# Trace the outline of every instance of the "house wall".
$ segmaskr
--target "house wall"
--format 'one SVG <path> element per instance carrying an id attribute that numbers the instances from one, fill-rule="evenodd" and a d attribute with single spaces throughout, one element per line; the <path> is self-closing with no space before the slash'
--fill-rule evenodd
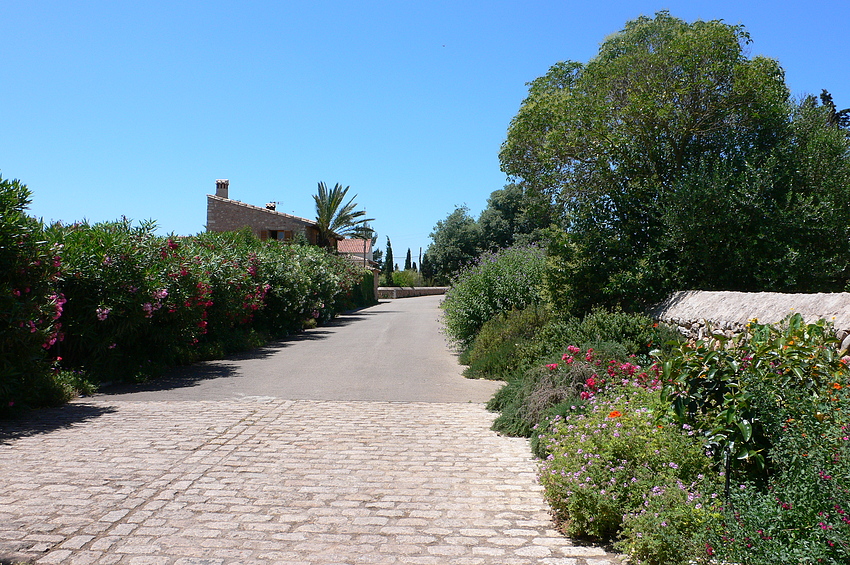
<path id="1" fill-rule="evenodd" d="M 265 240 L 272 230 L 302 234 L 314 245 L 317 241 L 317 230 L 302 219 L 285 214 L 217 196 L 207 195 L 207 231 L 217 232 L 234 231 L 248 227 L 258 237 Z"/>

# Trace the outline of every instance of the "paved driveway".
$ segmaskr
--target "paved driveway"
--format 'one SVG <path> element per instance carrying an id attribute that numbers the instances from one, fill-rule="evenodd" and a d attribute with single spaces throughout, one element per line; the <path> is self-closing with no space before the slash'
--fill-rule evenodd
<path id="1" fill-rule="evenodd" d="M 603 564 L 617 561 L 598 547 L 577 545 L 554 531 L 535 479 L 535 468 L 525 440 L 500 436 L 488 430 L 493 418 L 482 406 L 497 384 L 465 380 L 437 331 L 438 303 L 434 296 L 390 302 L 343 318 L 339 323 L 240 358 L 195 367 L 140 390 L 114 390 L 4 427 L 0 436 L 0 561 L 35 561 L 40 563 L 169 565 L 417 563 L 422 564 Z"/>

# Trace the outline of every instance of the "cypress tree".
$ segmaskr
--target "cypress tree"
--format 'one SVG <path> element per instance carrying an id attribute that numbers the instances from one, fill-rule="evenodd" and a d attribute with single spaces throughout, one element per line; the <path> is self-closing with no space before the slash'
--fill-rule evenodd
<path id="1" fill-rule="evenodd" d="M 388 284 L 392 285 L 392 276 L 394 264 L 393 259 L 393 255 L 391 243 L 389 236 L 387 238 L 386 256 L 384 262 L 384 274 L 386 275 Z"/>
<path id="2" fill-rule="evenodd" d="M 411 270 L 412 266 L 412 260 L 411 251 L 409 247 L 407 251 L 404 267 L 404 270 Z"/>

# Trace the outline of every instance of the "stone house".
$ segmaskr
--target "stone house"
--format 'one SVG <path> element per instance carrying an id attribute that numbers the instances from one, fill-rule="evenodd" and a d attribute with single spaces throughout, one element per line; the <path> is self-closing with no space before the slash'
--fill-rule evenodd
<path id="1" fill-rule="evenodd" d="M 277 211 L 275 202 L 261 207 L 229 199 L 229 179 L 216 180 L 216 194 L 207 194 L 207 217 L 206 230 L 212 232 L 236 231 L 247 227 L 262 240 L 273 240 L 288 241 L 293 239 L 299 234 L 303 235 L 310 244 L 317 245 L 319 231 L 315 221 L 291 215 Z"/>

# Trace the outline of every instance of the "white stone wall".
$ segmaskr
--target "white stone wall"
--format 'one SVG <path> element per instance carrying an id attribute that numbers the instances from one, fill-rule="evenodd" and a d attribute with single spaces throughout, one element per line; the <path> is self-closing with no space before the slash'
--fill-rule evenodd
<path id="1" fill-rule="evenodd" d="M 850 348 L 850 293 L 795 294 L 760 292 L 681 291 L 674 294 L 650 311 L 650 315 L 660 321 L 676 325 L 681 333 L 689 338 L 702 339 L 712 334 L 730 337 L 743 331 L 747 323 L 754 318 L 763 323 L 778 323 L 791 314 L 800 313 L 809 324 L 823 318 L 833 323 L 843 351 Z"/>

